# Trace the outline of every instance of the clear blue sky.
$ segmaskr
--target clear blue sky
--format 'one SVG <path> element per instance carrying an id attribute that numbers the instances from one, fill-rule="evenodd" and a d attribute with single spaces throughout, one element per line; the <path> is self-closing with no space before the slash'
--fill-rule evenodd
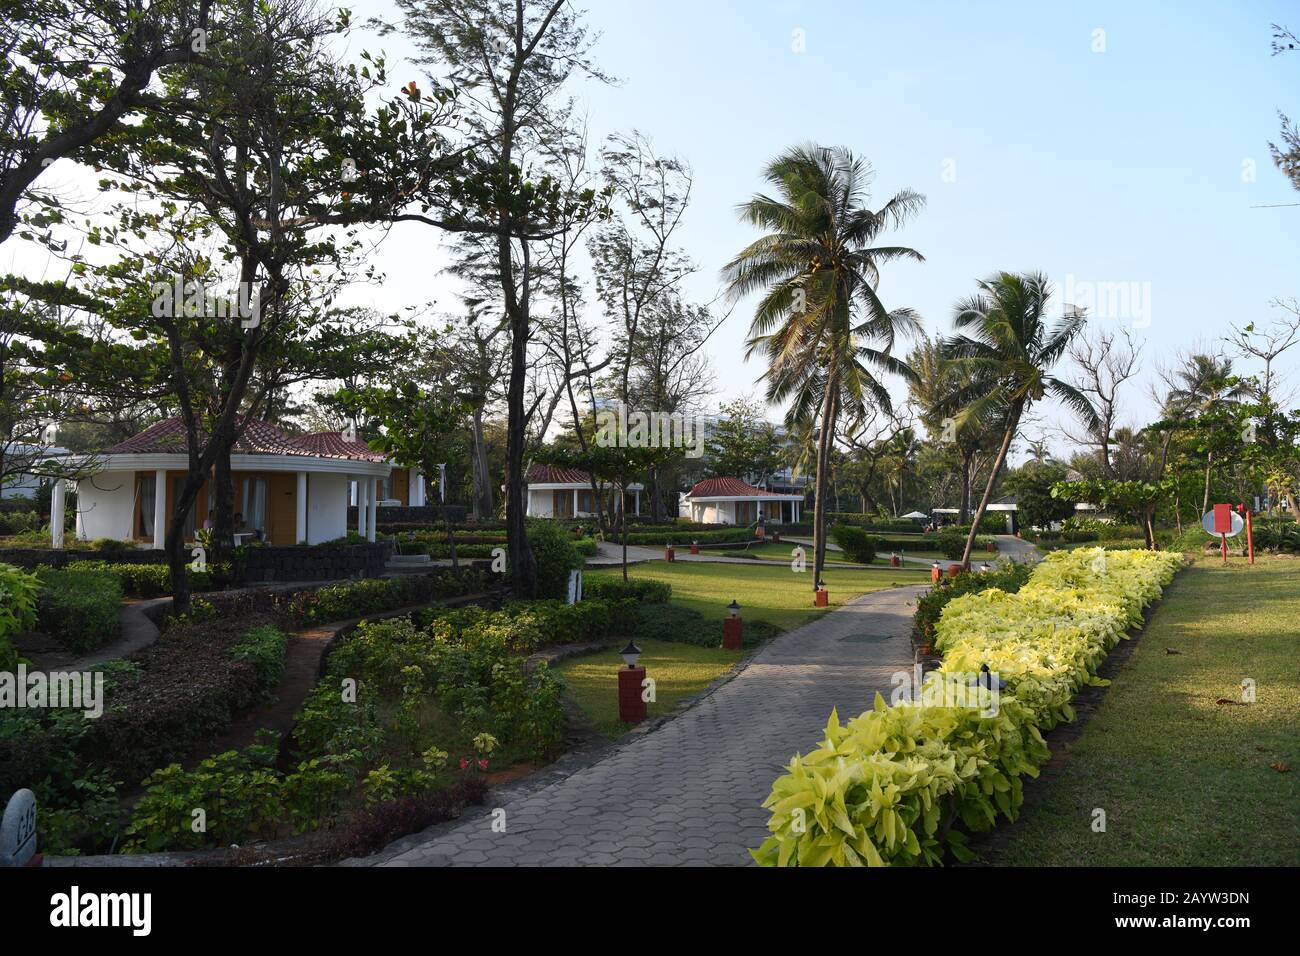
<path id="1" fill-rule="evenodd" d="M 1270 22 L 1300 26 L 1300 5 L 1293 3 L 981 3 L 717 2 L 713 0 L 597 0 L 586 5 L 590 22 L 603 34 L 595 50 L 597 62 L 623 79 L 619 87 L 583 87 L 594 138 L 633 126 L 653 136 L 657 148 L 686 158 L 695 172 L 695 197 L 680 239 L 701 268 L 688 287 L 702 301 L 718 293 L 718 268 L 753 236 L 736 218 L 735 207 L 760 186 L 760 169 L 769 158 L 800 140 L 846 145 L 870 160 L 877 172 L 875 198 L 879 203 L 903 186 L 926 194 L 928 208 L 896 238 L 924 253 L 927 262 L 891 267 L 880 290 L 887 305 L 918 308 L 931 330 L 948 329 L 952 302 L 992 269 L 1041 270 L 1058 282 L 1132 283 L 1149 292 L 1150 316 L 1096 316 L 1096 325 L 1137 325 L 1149 368 L 1188 347 L 1213 345 L 1231 322 L 1266 319 L 1270 297 L 1300 295 L 1300 207 L 1259 209 L 1251 204 L 1300 201 L 1268 157 L 1267 142 L 1277 137 L 1279 107 L 1300 118 L 1300 57 L 1270 56 Z M 711 349 L 722 399 L 753 390 L 761 368 L 740 358 L 750 315 L 742 305 L 717 335 Z M 1147 414 L 1146 395 L 1132 391 L 1135 418 Z M 385 291 L 401 294 L 409 278 L 394 274 Z M 1245 161 L 1255 164 L 1255 182 L 1242 181 Z M 805 52 L 794 51 L 795 30 L 803 30 Z M 1094 52 L 1099 30 L 1104 30 L 1104 52 Z"/>

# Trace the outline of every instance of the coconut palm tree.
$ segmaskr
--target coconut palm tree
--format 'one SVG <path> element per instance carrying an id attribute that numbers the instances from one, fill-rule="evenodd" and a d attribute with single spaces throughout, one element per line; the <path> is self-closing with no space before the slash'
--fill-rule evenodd
<path id="1" fill-rule="evenodd" d="M 761 352 L 768 360 L 766 397 L 769 402 L 790 402 L 785 422 L 792 431 L 801 422 L 816 421 L 816 465 L 814 518 L 814 589 L 820 584 L 825 555 L 825 503 L 831 448 L 839 415 L 864 416 L 870 406 L 891 410 L 890 396 L 877 375 L 887 372 L 910 376 L 906 365 L 890 353 L 898 336 L 920 330 L 919 318 L 909 309 L 887 310 L 877 293 L 882 265 L 896 259 L 924 260 L 917 251 L 903 246 L 873 245 L 887 229 L 899 227 L 923 207 L 924 197 L 909 190 L 900 191 L 878 210 L 867 208 L 872 167 L 846 149 L 805 145 L 791 149 L 770 163 L 764 174 L 775 195 L 758 194 L 738 209 L 743 220 L 765 231 L 722 270 L 732 300 L 760 292 L 747 343 L 747 357 Z"/>
<path id="2" fill-rule="evenodd" d="M 1086 395 L 1049 372 L 1066 353 L 1071 342 L 1084 329 L 1085 319 L 1081 313 L 1071 313 L 1049 328 L 1046 311 L 1052 293 L 1048 279 L 1040 273 L 1013 274 L 1002 271 L 978 283 L 979 292 L 955 304 L 954 323 L 958 334 L 944 341 L 944 354 L 958 367 L 970 373 L 974 385 L 956 392 L 948 406 L 957 423 L 986 415 L 991 408 L 1002 408 L 1003 436 L 969 532 L 961 562 L 967 567 L 977 532 L 1022 417 L 1033 404 L 1050 395 L 1064 403 L 1092 428 L 1098 419 Z"/>
<path id="3" fill-rule="evenodd" d="M 960 484 L 959 523 L 970 521 L 971 489 L 978 470 L 977 461 L 994 454 L 1001 437 L 1002 410 L 989 407 L 982 418 L 966 417 L 959 428 L 947 409 L 955 393 L 975 387 L 969 371 L 957 367 L 944 356 L 942 339 L 924 337 L 906 359 L 916 377 L 909 383 L 910 399 L 932 439 L 942 446 L 951 444 L 960 462 Z"/>

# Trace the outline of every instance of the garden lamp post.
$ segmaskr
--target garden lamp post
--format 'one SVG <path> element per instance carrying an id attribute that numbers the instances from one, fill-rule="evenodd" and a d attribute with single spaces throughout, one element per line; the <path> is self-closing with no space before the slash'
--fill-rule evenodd
<path id="1" fill-rule="evenodd" d="M 673 543 L 670 541 L 666 541 L 664 556 L 667 562 L 675 562 L 675 555 Z"/>
<path id="2" fill-rule="evenodd" d="M 815 593 L 815 598 L 814 607 L 827 607 L 829 602 L 829 596 L 824 581 L 819 581 Z"/>
<path id="3" fill-rule="evenodd" d="M 740 650 L 743 644 L 742 635 L 742 620 L 739 616 L 740 605 L 734 598 L 728 607 L 728 616 L 724 621 L 724 627 L 723 648 L 730 650 Z"/>
<path id="4" fill-rule="evenodd" d="M 700 553 L 698 540 L 693 540 L 690 549 L 690 553 L 693 555 L 697 555 Z"/>
<path id="5" fill-rule="evenodd" d="M 940 564 L 937 560 L 932 563 L 931 572 L 931 578 L 932 584 L 936 585 L 940 583 L 942 575 Z"/>
<path id="6" fill-rule="evenodd" d="M 647 713 L 646 702 L 641 693 L 646 673 L 645 667 L 636 666 L 642 650 L 630 639 L 628 644 L 620 653 L 627 667 L 618 669 L 618 688 L 619 720 L 626 724 L 635 724 L 645 720 Z"/>

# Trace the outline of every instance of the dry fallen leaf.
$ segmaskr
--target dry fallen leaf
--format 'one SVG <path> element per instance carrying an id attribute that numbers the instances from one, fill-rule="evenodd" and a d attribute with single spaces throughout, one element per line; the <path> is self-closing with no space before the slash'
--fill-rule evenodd
<path id="1" fill-rule="evenodd" d="M 1290 768 L 1288 764 L 1281 762 L 1275 762 L 1269 765 L 1272 770 L 1273 768 L 1276 772 L 1283 773 L 1290 772 Z"/>

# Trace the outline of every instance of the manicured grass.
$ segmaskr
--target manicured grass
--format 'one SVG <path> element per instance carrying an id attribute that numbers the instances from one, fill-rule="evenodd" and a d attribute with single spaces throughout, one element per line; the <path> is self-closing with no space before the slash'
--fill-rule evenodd
<path id="1" fill-rule="evenodd" d="M 1224 568 L 1214 559 L 1201 559 L 1174 580 L 1133 653 L 1074 744 L 1059 776 L 1026 786 L 1042 788 L 1004 849 L 989 862 L 1008 865 L 1204 865 L 1300 865 L 1296 810 L 1300 805 L 1300 669 L 1296 665 L 1296 623 L 1300 618 L 1299 561 L 1262 557 L 1252 569 L 1240 557 Z M 1257 702 L 1244 705 L 1216 701 L 1241 701 L 1244 678 L 1256 681 Z M 1106 832 L 1092 832 L 1093 808 L 1106 810 Z"/>
<path id="2" fill-rule="evenodd" d="M 788 562 L 792 559 L 792 552 L 796 544 L 784 542 L 778 543 L 768 542 L 758 545 L 753 545 L 743 550 L 738 548 L 733 551 L 717 552 L 727 555 L 745 556 L 767 560 L 780 560 Z M 915 550 L 908 548 L 902 553 L 909 557 L 922 558 L 928 560 L 945 560 L 940 551 Z M 828 564 L 857 563 L 852 561 L 841 551 L 828 548 L 826 558 Z M 877 557 L 872 563 L 879 566 L 889 566 L 889 551 L 877 552 Z M 805 545 L 805 553 L 811 553 L 810 547 Z"/>
<path id="3" fill-rule="evenodd" d="M 652 561 L 629 566 L 629 578 L 649 578 L 668 582 L 673 588 L 673 602 L 695 609 L 711 620 L 720 620 L 727 615 L 727 605 L 734 599 L 742 606 L 741 615 L 744 620 L 766 620 L 785 630 L 797 627 L 818 616 L 827 609 L 814 609 L 811 572 L 795 573 L 788 567 L 756 564 L 678 562 Z M 830 567 L 824 573 L 831 606 L 835 607 L 861 594 L 898 585 L 928 583 L 929 570 L 892 569 L 887 571 L 845 569 Z M 621 577 L 620 568 L 589 568 L 586 573 L 590 577 L 600 576 Z"/>
<path id="4" fill-rule="evenodd" d="M 654 640 L 638 641 L 642 654 L 639 663 L 655 681 L 655 701 L 647 704 L 648 719 L 670 712 L 681 699 L 701 692 L 713 681 L 737 665 L 742 658 L 741 652 Z M 570 696 L 588 716 L 598 731 L 609 736 L 619 736 L 629 728 L 617 719 L 617 671 L 624 663 L 615 649 L 571 659 L 557 665 L 555 669 L 564 679 Z"/>

